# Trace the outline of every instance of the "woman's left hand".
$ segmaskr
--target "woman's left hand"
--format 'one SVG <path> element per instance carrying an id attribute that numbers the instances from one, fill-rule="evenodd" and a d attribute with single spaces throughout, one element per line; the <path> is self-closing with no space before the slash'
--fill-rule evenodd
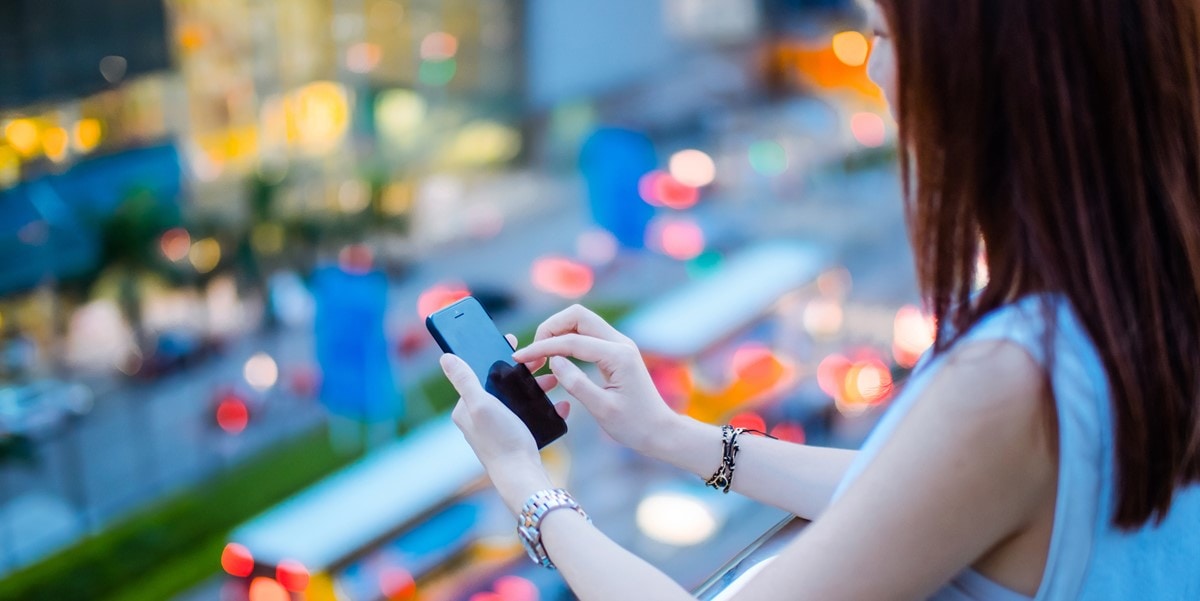
<path id="1" fill-rule="evenodd" d="M 472 370 L 462 359 L 450 354 L 444 354 L 440 361 L 442 369 L 461 397 L 452 412 L 452 419 L 462 432 L 487 472 L 507 506 L 516 513 L 533 492 L 552 487 L 544 469 L 534 438 L 523 422 L 494 396 L 486 392 Z M 538 380 L 544 390 L 554 387 L 553 376 L 541 376 Z M 567 403 L 560 403 L 555 407 L 564 418 L 569 411 Z"/>

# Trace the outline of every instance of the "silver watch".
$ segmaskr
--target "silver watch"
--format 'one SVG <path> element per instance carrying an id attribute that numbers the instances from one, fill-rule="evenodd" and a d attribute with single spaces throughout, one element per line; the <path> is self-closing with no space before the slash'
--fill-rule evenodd
<path id="1" fill-rule="evenodd" d="M 536 563 L 550 569 L 556 569 L 542 544 L 540 527 L 542 519 L 550 512 L 557 509 L 566 508 L 574 510 L 590 522 L 591 520 L 566 489 L 557 488 L 535 492 L 525 503 L 517 519 L 517 534 L 529 557 Z"/>

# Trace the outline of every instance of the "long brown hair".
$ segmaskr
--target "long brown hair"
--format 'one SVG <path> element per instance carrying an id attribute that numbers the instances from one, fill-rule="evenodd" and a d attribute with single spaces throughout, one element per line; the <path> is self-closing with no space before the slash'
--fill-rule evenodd
<path id="1" fill-rule="evenodd" d="M 1052 291 L 1067 298 L 1091 338 L 1106 369 L 1112 399 L 1118 484 L 1114 524 L 1129 529 L 1166 516 L 1177 488 L 1200 479 L 1200 2 L 1185 0 L 878 0 L 892 32 L 898 71 L 898 107 L 907 214 L 920 285 L 939 325 L 935 353 L 944 351 L 985 314 L 1023 294 Z M 990 282 L 975 295 L 971 294 L 980 243 L 986 251 Z"/>

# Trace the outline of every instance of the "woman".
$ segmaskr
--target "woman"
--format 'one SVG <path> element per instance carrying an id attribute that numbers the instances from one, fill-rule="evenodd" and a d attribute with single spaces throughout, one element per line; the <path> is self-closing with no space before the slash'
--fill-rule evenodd
<path id="1" fill-rule="evenodd" d="M 863 449 L 855 452 L 795 445 L 747 435 L 737 440 L 736 475 L 726 468 L 729 432 L 675 415 L 662 403 L 632 341 L 586 310 L 576 306 L 550 318 L 514 357 L 537 368 L 547 357 L 554 375 L 541 377 L 545 388 L 560 384 L 620 443 L 706 477 L 732 476 L 733 490 L 815 521 L 739 593 L 736 599 L 1200 599 L 1200 243 L 1200 5 L 1192 0 L 880 0 L 874 8 L 877 36 L 869 73 L 886 91 L 900 126 L 907 215 L 921 289 L 938 322 L 936 343 Z M 534 494 L 551 487 L 528 432 L 453 356 L 441 363 L 463 397 L 454 416 L 508 506 L 518 514 L 531 496 L 543 509 L 524 523 L 580 599 L 684 599 L 688 593 L 648 564 L 611 542 L 582 516 L 568 498 Z M 973 294 L 975 256 L 985 247 L 991 281 Z M 602 381 L 593 381 L 563 356 L 595 363 Z"/>

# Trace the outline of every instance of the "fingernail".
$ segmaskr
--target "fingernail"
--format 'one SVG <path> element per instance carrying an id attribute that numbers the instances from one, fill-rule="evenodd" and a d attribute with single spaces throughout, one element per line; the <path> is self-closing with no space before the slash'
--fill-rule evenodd
<path id="1" fill-rule="evenodd" d="M 448 370 L 453 364 L 452 355 L 449 353 L 445 353 L 440 357 L 439 362 L 443 370 Z"/>
<path id="2" fill-rule="evenodd" d="M 557 370 L 561 369 L 564 365 L 565 359 L 559 356 L 554 356 L 549 359 L 550 364 L 552 369 Z"/>

